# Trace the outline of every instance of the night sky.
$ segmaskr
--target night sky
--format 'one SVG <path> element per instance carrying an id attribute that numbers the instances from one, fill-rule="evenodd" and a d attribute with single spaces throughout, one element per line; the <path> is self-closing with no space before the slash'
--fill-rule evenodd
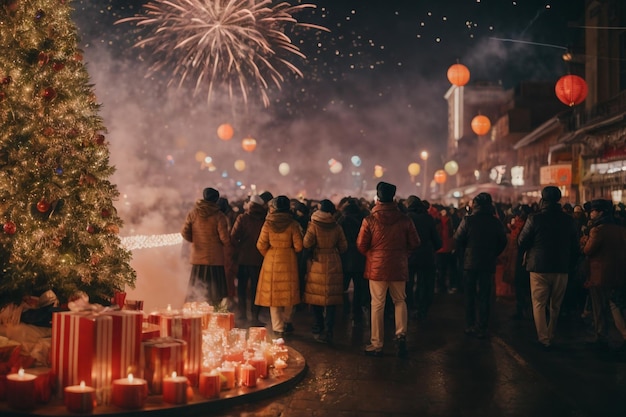
<path id="1" fill-rule="evenodd" d="M 525 0 L 351 1 L 326 0 L 309 2 L 318 6 L 294 16 L 300 21 L 326 26 L 330 32 L 300 29 L 287 33 L 307 58 L 292 61 L 304 74 L 303 79 L 287 74 L 281 90 L 270 91 L 271 105 L 266 108 L 253 96 L 247 105 L 218 93 L 208 102 L 204 93 L 194 97 L 191 89 L 167 86 L 167 73 L 146 76 L 150 52 L 131 46 L 144 34 L 129 23 L 113 25 L 116 20 L 142 13 L 142 2 L 133 0 L 81 0 L 73 3 L 88 66 L 109 132 L 113 163 L 119 168 L 115 178 L 131 206 L 150 210 L 168 200 L 190 201 L 198 197 L 204 186 L 216 186 L 233 200 L 249 193 L 251 184 L 278 194 L 319 198 L 353 194 L 357 177 L 366 181 L 365 188 L 371 190 L 379 179 L 373 176 L 374 164 L 384 166 L 383 180 L 398 184 L 398 194 L 406 196 L 417 191 L 407 172 L 408 163 L 419 160 L 420 150 L 430 151 L 429 172 L 441 168 L 446 161 L 443 154 L 447 133 L 447 104 L 443 97 L 450 85 L 446 77 L 447 68 L 458 61 L 470 69 L 472 81 L 499 83 L 510 89 L 521 80 L 554 81 L 569 71 L 560 56 L 582 38 L 582 0 L 532 1 Z M 217 139 L 216 127 L 228 121 L 235 129 L 235 137 L 227 142 Z M 199 150 L 212 156 L 217 170 L 210 172 L 193 158 Z M 256 137 L 259 147 L 252 153 L 245 153 L 240 146 L 242 137 Z M 342 163 L 343 171 L 335 175 L 329 171 L 330 158 Z M 282 176 L 276 167 L 283 161 L 291 166 L 290 175 Z M 242 173 L 234 170 L 233 162 L 242 158 L 248 166 Z M 349 161 L 357 154 L 363 163 L 357 168 Z M 238 182 L 247 187 L 237 191 Z"/>

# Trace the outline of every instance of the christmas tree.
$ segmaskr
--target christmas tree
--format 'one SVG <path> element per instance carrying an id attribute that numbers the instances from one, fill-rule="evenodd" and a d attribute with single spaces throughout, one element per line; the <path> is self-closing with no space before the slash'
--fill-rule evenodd
<path id="1" fill-rule="evenodd" d="M 113 203 L 119 195 L 117 187 L 108 180 L 115 171 L 109 163 L 109 152 L 104 123 L 98 114 L 99 108 L 78 43 L 77 29 L 71 18 L 69 0 L 0 0 L 0 268 L 0 307 L 12 302 L 19 304 L 24 296 L 34 296 L 51 289 L 62 302 L 79 291 L 85 292 L 93 302 L 104 303 L 109 301 L 115 292 L 134 285 L 137 275 L 130 265 L 131 253 L 122 246 L 118 235 L 122 222 L 116 211 Z"/>

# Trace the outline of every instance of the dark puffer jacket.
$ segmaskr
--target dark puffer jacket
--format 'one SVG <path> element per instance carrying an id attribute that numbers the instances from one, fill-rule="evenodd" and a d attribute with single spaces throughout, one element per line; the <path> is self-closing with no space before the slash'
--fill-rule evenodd
<path id="1" fill-rule="evenodd" d="M 547 273 L 567 273 L 575 263 L 579 253 L 578 237 L 574 219 L 569 215 L 563 212 L 560 204 L 543 202 L 539 212 L 529 216 L 518 237 L 519 250 L 525 255 L 526 270 L 530 272 Z"/>
<path id="2" fill-rule="evenodd" d="M 437 228 L 434 218 L 428 213 L 426 208 L 421 201 L 416 201 L 407 207 L 407 214 L 414 224 L 420 238 L 421 242 L 420 246 L 411 253 L 409 260 L 409 264 L 424 268 L 435 266 L 435 252 L 442 247 L 442 240 Z"/>
<path id="3" fill-rule="evenodd" d="M 502 253 L 506 246 L 507 242 L 506 231 L 502 222 L 496 217 L 492 206 L 475 206 L 471 215 L 464 217 L 454 235 L 454 239 L 458 248 L 464 250 L 464 259 L 463 266 L 464 270 L 478 271 L 495 272 L 497 257 Z"/>
<path id="4" fill-rule="evenodd" d="M 413 223 L 406 214 L 402 213 L 395 202 L 386 203 L 378 202 L 372 210 L 371 214 L 363 220 L 357 240 L 357 249 L 366 256 L 364 278 L 377 281 L 406 281 L 408 277 L 408 258 L 410 253 L 420 245 L 421 241 Z"/>
<path id="5" fill-rule="evenodd" d="M 258 266 L 262 265 L 263 257 L 256 246 L 267 212 L 264 206 L 254 203 L 250 203 L 244 214 L 238 216 L 231 231 L 231 240 L 234 247 L 237 258 L 236 260 L 239 265 L 245 265 Z"/>

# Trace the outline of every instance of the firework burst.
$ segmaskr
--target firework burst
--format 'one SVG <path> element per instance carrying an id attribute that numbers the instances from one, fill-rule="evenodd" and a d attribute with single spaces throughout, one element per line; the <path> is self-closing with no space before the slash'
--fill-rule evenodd
<path id="1" fill-rule="evenodd" d="M 316 30 L 329 31 L 324 27 L 298 21 L 294 16 L 300 10 L 317 7 L 312 4 L 289 5 L 286 1 L 273 6 L 271 0 L 155 0 L 144 5 L 145 14 L 119 20 L 115 23 L 133 22 L 139 27 L 150 27 L 150 35 L 136 43 L 134 47 L 149 47 L 156 59 L 149 69 L 150 74 L 173 67 L 170 84 L 176 82 L 180 88 L 187 80 L 195 83 L 195 94 L 207 88 L 207 97 L 209 101 L 214 88 L 224 85 L 232 98 L 239 91 L 245 103 L 253 92 L 259 93 L 265 107 L 269 106 L 268 91 L 272 85 L 280 89 L 287 71 L 302 77 L 302 73 L 290 59 L 297 57 L 304 59 L 304 55 L 285 32 L 287 28 L 301 27 Z"/>

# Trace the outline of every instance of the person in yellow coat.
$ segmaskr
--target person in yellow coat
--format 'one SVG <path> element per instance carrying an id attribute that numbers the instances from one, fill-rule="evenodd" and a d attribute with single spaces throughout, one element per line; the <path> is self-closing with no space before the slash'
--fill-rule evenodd
<path id="1" fill-rule="evenodd" d="M 311 250 L 311 258 L 308 264 L 305 280 L 304 302 L 311 305 L 315 319 L 312 331 L 316 340 L 322 343 L 332 343 L 336 306 L 343 304 L 343 274 L 340 254 L 347 250 L 348 244 L 342 227 L 338 225 L 334 218 L 335 206 L 330 200 L 324 199 L 319 204 L 319 209 L 313 213 L 303 241 L 304 247 Z"/>
<path id="2" fill-rule="evenodd" d="M 277 337 L 282 337 L 286 333 L 293 332 L 292 318 L 293 307 L 300 302 L 300 295 L 297 258 L 296 253 L 301 252 L 303 248 L 302 230 L 298 222 L 294 220 L 290 211 L 290 200 L 285 196 L 281 195 L 271 200 L 269 204 L 269 212 L 262 227 L 257 243 L 257 248 L 264 257 L 259 278 L 255 300 L 256 305 L 269 307 L 272 329 Z"/>

